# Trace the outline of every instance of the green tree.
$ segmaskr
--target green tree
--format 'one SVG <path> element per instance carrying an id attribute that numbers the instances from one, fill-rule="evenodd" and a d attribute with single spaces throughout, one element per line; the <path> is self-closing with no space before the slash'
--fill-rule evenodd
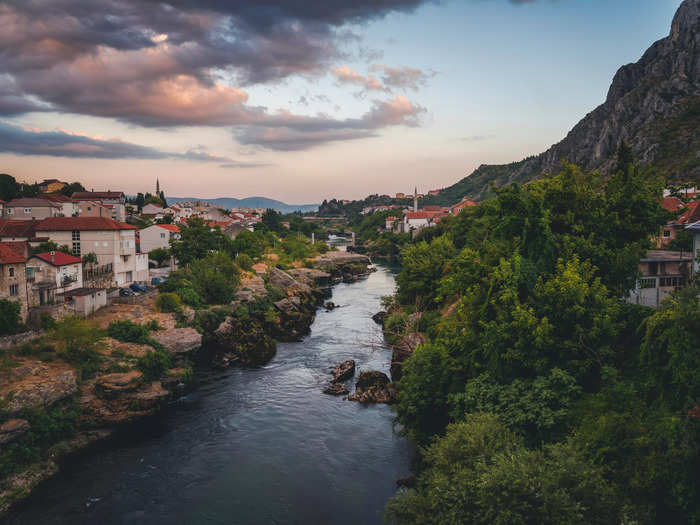
<path id="1" fill-rule="evenodd" d="M 157 248 L 150 251 L 148 255 L 150 259 L 156 262 L 160 268 L 166 260 L 167 261 L 170 257 L 170 250 L 163 248 Z"/>
<path id="2" fill-rule="evenodd" d="M 9 201 L 20 196 L 21 188 L 20 186 L 12 176 L 7 174 L 0 174 L 0 200 Z"/>
<path id="3" fill-rule="evenodd" d="M 422 242 L 408 246 L 402 254 L 402 272 L 397 276 L 398 292 L 398 298 L 404 304 L 415 304 L 421 308 L 431 309 L 437 307 L 435 300 L 440 280 L 444 274 L 447 263 L 457 253 L 452 243 L 447 237 L 443 236 L 434 240 L 430 243 Z"/>
<path id="4" fill-rule="evenodd" d="M 187 225 L 181 227 L 180 240 L 173 242 L 171 248 L 172 253 L 181 265 L 186 265 L 203 258 L 212 252 L 217 251 L 226 251 L 230 252 L 232 248 L 231 240 L 223 234 L 219 228 L 212 228 L 202 220 L 196 217 L 188 220 Z"/>
<path id="5" fill-rule="evenodd" d="M 0 335 L 6 335 L 15 333 L 21 328 L 21 318 L 20 314 L 21 310 L 21 304 L 17 301 L 12 301 L 5 299 L 0 299 Z"/>

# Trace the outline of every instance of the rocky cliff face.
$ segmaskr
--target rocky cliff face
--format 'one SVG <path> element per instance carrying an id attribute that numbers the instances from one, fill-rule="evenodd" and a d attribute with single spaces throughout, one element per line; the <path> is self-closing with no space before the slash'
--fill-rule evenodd
<path id="1" fill-rule="evenodd" d="M 572 129 L 566 138 L 540 155 L 507 165 L 483 165 L 469 176 L 442 193 L 458 199 L 464 196 L 481 199 L 488 193 L 490 181 L 499 186 L 513 182 L 526 182 L 546 173 L 556 171 L 564 158 L 586 170 L 598 169 L 607 174 L 614 165 L 616 153 L 620 141 L 624 140 L 631 148 L 639 162 L 650 166 L 654 172 L 670 179 L 700 181 L 700 56 L 700 0 L 685 0 L 676 13 L 669 36 L 653 44 L 638 62 L 621 67 L 615 76 L 605 102 L 589 114 Z"/>

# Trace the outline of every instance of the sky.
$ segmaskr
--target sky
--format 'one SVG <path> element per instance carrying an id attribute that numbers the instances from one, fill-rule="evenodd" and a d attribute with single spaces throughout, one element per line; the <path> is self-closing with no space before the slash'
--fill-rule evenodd
<path id="1" fill-rule="evenodd" d="M 0 170 L 28 183 L 50 178 L 82 182 L 87 189 L 124 191 L 129 194 L 154 190 L 156 177 L 167 195 L 202 198 L 264 196 L 298 204 L 333 198 L 362 198 L 372 193 L 421 192 L 452 185 L 481 164 L 512 162 L 543 151 L 562 138 L 580 119 L 604 101 L 613 76 L 621 65 L 636 61 L 653 42 L 668 35 L 679 0 L 327 0 L 167 0 L 0 0 Z"/>

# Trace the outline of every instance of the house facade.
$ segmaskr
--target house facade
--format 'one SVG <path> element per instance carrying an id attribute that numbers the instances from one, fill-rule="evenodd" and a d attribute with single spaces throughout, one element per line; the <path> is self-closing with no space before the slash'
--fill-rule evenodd
<path id="1" fill-rule="evenodd" d="M 39 195 L 38 198 L 49 201 L 62 208 L 62 216 L 70 217 L 78 215 L 78 210 L 77 203 L 71 198 L 59 193 L 48 193 Z"/>
<path id="2" fill-rule="evenodd" d="M 63 216 L 63 209 L 61 205 L 41 198 L 18 198 L 10 201 L 5 204 L 5 214 L 8 219 L 21 220 L 42 219 L 46 218 Z"/>
<path id="3" fill-rule="evenodd" d="M 136 246 L 135 237 L 136 227 L 104 217 L 60 217 L 44 220 L 36 227 L 37 235 L 47 236 L 51 240 L 59 245 L 66 245 L 70 247 L 74 255 L 81 257 L 90 253 L 94 253 L 97 259 L 96 267 L 91 269 L 103 274 L 111 274 L 111 285 L 120 287 L 128 285 L 136 280 Z"/>
<path id="4" fill-rule="evenodd" d="M 139 234 L 140 238 L 140 251 L 144 253 L 149 253 L 153 250 L 158 248 L 169 249 L 172 242 L 180 239 L 180 229 L 177 225 L 171 224 L 156 224 L 140 230 Z"/>
<path id="5" fill-rule="evenodd" d="M 20 302 L 20 314 L 22 319 L 26 321 L 29 304 L 29 299 L 27 291 L 27 287 L 26 264 L 27 260 L 26 256 L 9 243 L 0 243 L 0 299 Z"/>
<path id="6" fill-rule="evenodd" d="M 28 289 L 31 299 L 31 306 L 39 306 L 55 302 L 56 295 L 75 289 L 82 288 L 83 283 L 82 260 L 78 257 L 58 251 L 35 254 L 27 262 L 27 273 Z"/>
<path id="7" fill-rule="evenodd" d="M 672 292 L 685 285 L 691 273 L 693 258 L 691 253 L 660 250 L 652 250 L 646 253 L 646 257 L 640 260 L 640 270 L 641 276 L 637 282 L 635 288 L 629 293 L 628 301 L 636 304 L 653 307 L 657 307 Z"/>
<path id="8" fill-rule="evenodd" d="M 116 221 L 122 222 L 126 220 L 126 198 L 123 192 L 105 191 L 100 191 L 96 192 L 75 192 L 72 196 L 73 199 L 77 201 L 87 201 L 100 202 L 106 207 L 111 210 L 111 218 Z"/>
<path id="9" fill-rule="evenodd" d="M 700 270 L 700 220 L 688 226 L 687 229 L 693 236 L 693 248 L 692 252 L 693 256 L 693 265 L 692 267 L 693 275 L 696 275 Z"/>

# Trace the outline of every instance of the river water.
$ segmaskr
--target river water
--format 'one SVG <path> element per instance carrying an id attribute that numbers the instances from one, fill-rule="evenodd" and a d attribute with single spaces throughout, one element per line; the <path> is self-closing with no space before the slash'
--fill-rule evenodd
<path id="1" fill-rule="evenodd" d="M 260 369 L 231 369 L 221 373 L 203 373 L 203 383 L 196 391 L 170 406 L 163 413 L 70 462 L 6 519 L 11 524 L 306 524 L 346 524 L 359 525 L 380 523 L 383 506 L 395 492 L 395 479 L 408 475 L 412 450 L 408 442 L 392 433 L 392 413 L 386 405 L 367 406 L 322 394 L 331 367 L 347 359 L 355 359 L 359 370 L 380 370 L 388 373 L 391 353 L 384 345 L 380 327 L 370 319 L 380 308 L 380 298 L 394 291 L 393 273 L 380 266 L 377 272 L 356 283 L 335 285 L 332 300 L 340 307 L 330 312 L 319 310 L 310 335 L 303 342 L 279 344 L 276 358 Z"/>

